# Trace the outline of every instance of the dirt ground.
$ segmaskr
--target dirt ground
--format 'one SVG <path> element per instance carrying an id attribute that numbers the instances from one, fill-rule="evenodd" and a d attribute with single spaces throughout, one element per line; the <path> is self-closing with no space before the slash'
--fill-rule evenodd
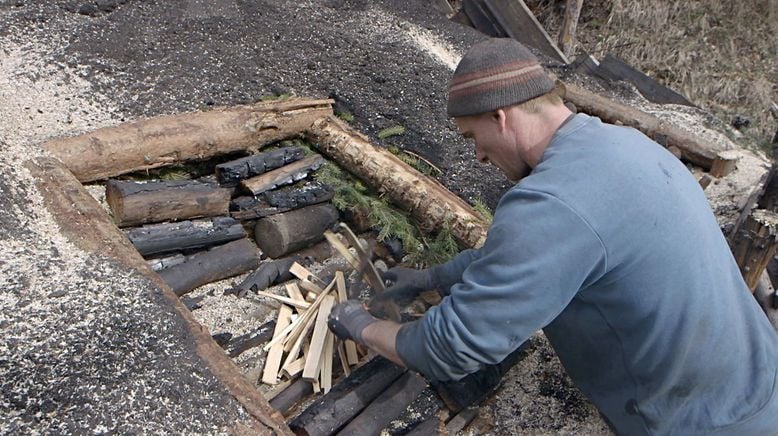
<path id="1" fill-rule="evenodd" d="M 117 432 L 161 432 L 172 429 L 189 433 L 223 433 L 229 424 L 244 415 L 196 362 L 188 361 L 189 351 L 176 346 L 176 326 L 166 314 L 154 313 L 148 284 L 96 254 L 83 252 L 61 236 L 23 162 L 43 153 L 36 145 L 47 138 L 72 135 L 141 118 L 257 101 L 267 96 L 285 94 L 336 98 L 338 111 L 354 114 L 353 125 L 381 145 L 395 145 L 422 155 L 444 170 L 441 182 L 468 201 L 480 198 L 493 208 L 509 183 L 495 170 L 474 162 L 471 144 L 459 137 L 445 114 L 445 85 L 461 53 L 483 36 L 450 22 L 425 1 L 361 0 L 287 1 L 199 0 L 143 1 L 0 0 L 0 265 L 0 389 L 0 433 Z M 590 403 L 572 386 L 543 336 L 532 338 L 536 350 L 510 373 L 496 395 L 483 406 L 481 415 L 465 434 L 608 434 L 608 430 Z M 229 331 L 239 334 L 268 319 L 268 307 L 256 299 L 220 298 L 217 284 L 199 289 L 191 296 L 213 301 L 194 315 L 214 334 Z M 731 204 L 747 192 L 764 169 L 764 160 L 745 154 L 739 172 L 718 182 L 711 195 L 713 205 L 732 215 L 738 210 Z M 382 128 L 403 125 L 407 133 L 382 140 L 375 136 Z M 247 374 L 261 362 L 261 356 L 248 353 L 240 364 Z"/>

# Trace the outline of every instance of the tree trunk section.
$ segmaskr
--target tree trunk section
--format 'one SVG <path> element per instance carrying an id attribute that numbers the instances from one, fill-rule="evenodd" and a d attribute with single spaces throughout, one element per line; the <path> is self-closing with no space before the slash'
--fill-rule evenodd
<path id="1" fill-rule="evenodd" d="M 300 147 L 285 147 L 242 158 L 232 161 L 216 165 L 215 170 L 215 174 L 220 184 L 228 186 L 233 186 L 238 184 L 241 180 L 258 175 L 283 166 L 299 160 L 304 157 L 304 150 Z"/>
<path id="2" fill-rule="evenodd" d="M 356 436 L 378 434 L 405 411 L 410 404 L 417 398 L 427 385 L 426 379 L 413 372 L 407 371 L 386 390 L 379 395 L 376 399 L 357 416 L 347 424 L 345 428 L 338 433 L 339 436 Z"/>
<path id="3" fill-rule="evenodd" d="M 658 119 L 657 117 L 598 95 L 570 83 L 561 84 L 564 90 L 563 98 L 572 103 L 581 111 L 600 118 L 604 121 L 612 123 L 618 121 L 625 125 L 639 130 L 657 142 L 666 147 L 675 146 L 681 150 L 683 159 L 688 161 L 707 170 L 715 169 L 710 173 L 715 177 L 723 177 L 734 169 L 734 159 L 725 155 L 723 148 L 703 142 L 692 134 Z"/>
<path id="4" fill-rule="evenodd" d="M 130 229 L 127 232 L 128 237 L 140 254 L 144 256 L 207 247 L 222 244 L 246 237 L 246 233 L 242 225 L 234 219 L 227 217 L 218 217 L 208 220 L 186 221 L 171 223 L 156 224 Z"/>
<path id="5" fill-rule="evenodd" d="M 247 238 L 245 238 L 215 247 L 210 250 L 189 256 L 184 263 L 163 270 L 158 273 L 168 285 L 172 288 L 176 295 L 181 296 L 200 286 L 250 271 L 258 267 L 260 261 L 257 246 Z"/>
<path id="6" fill-rule="evenodd" d="M 372 145 L 368 139 L 332 116 L 315 122 L 309 133 L 321 152 L 389 198 L 400 207 L 408 212 L 428 231 L 433 230 L 438 231 L 449 225 L 453 236 L 465 247 L 480 247 L 485 240 L 488 225 L 469 205 L 437 182 L 414 169 L 386 150 Z"/>
<path id="7" fill-rule="evenodd" d="M 114 221 L 118 227 L 125 227 L 171 220 L 181 220 L 196 218 L 229 215 L 230 190 L 194 181 L 164 181 L 143 183 L 128 181 L 109 180 L 106 186 L 106 199 L 112 211 Z"/>
<path id="8" fill-rule="evenodd" d="M 381 357 L 377 357 L 355 371 L 348 377 L 335 386 L 329 393 L 319 398 L 297 417 L 289 423 L 290 428 L 298 435 L 330 435 L 334 433 L 363 409 L 406 371 L 402 368 Z"/>
<path id="9" fill-rule="evenodd" d="M 255 238 L 260 248 L 271 258 L 277 258 L 289 253 L 305 248 L 323 239 L 323 233 L 337 222 L 339 216 L 336 208 L 330 202 L 311 206 L 284 213 L 269 216 L 258 221 L 255 228 Z"/>
<path id="10" fill-rule="evenodd" d="M 748 216 L 742 226 L 732 238 L 732 251 L 746 283 L 751 291 L 754 291 L 765 268 L 775 254 L 778 241 L 778 214 L 760 209 Z"/>
<path id="11" fill-rule="evenodd" d="M 332 114 L 332 100 L 295 99 L 261 103 L 248 106 L 237 106 L 169 116 L 163 116 L 101 129 L 79 136 L 43 142 L 42 147 L 61 160 L 81 182 L 98 180 L 134 171 L 160 167 L 189 160 L 204 160 L 214 156 L 263 146 L 302 133 L 317 119 Z"/>

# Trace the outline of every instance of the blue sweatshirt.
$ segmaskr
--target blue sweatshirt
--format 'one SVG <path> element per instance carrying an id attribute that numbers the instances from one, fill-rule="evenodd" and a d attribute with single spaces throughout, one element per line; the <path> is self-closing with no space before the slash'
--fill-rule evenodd
<path id="1" fill-rule="evenodd" d="M 402 326 L 397 338 L 397 351 L 407 366 L 434 380 L 459 379 L 485 365 L 498 363 L 539 329 L 543 329 L 572 380 L 591 399 L 619 434 L 778 434 L 778 396 L 775 392 L 778 369 L 778 337 L 747 288 L 701 188 L 686 168 L 670 153 L 634 129 L 610 125 L 580 113 L 557 130 L 537 167 L 501 198 L 483 248 L 466 251 L 432 271 L 444 282 L 451 284 L 450 294 L 419 321 Z"/>

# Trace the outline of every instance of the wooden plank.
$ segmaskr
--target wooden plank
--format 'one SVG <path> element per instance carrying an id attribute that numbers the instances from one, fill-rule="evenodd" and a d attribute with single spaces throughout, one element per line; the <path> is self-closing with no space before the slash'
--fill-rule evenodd
<path id="1" fill-rule="evenodd" d="M 485 8 L 490 11 L 499 25 L 503 28 L 508 36 L 526 45 L 536 48 L 547 56 L 564 64 L 569 64 L 568 59 L 559 49 L 522 0 L 484 0 Z"/>
<path id="2" fill-rule="evenodd" d="M 241 181 L 241 186 L 247 191 L 254 195 L 257 195 L 275 188 L 279 186 L 287 185 L 304 178 L 311 172 L 319 168 L 325 162 L 321 155 L 316 154 L 268 172 L 264 174 Z"/>
<path id="3" fill-rule="evenodd" d="M 280 365 L 283 355 L 283 344 L 279 342 L 270 349 L 267 355 L 262 377 L 261 379 L 263 383 L 270 384 L 276 384 L 278 380 L 278 374 Z M 274 331 L 274 336 L 281 333 L 291 322 L 292 309 L 287 306 L 282 305 L 279 310 L 276 325 Z"/>
<path id="4" fill-rule="evenodd" d="M 356 344 L 350 340 L 343 341 L 343 347 L 345 351 L 346 360 L 342 363 L 346 363 L 343 368 L 348 368 L 349 365 L 356 365 L 359 360 L 356 348 Z M 344 302 L 348 300 L 348 297 L 346 288 L 344 275 L 342 271 L 337 271 L 335 274 L 336 287 L 337 287 L 339 302 Z M 343 356 L 341 356 L 341 360 L 343 360 Z M 345 369 L 344 372 L 349 373 Z"/>
<path id="5" fill-rule="evenodd" d="M 660 104 L 677 104 L 695 107 L 686 97 L 667 87 L 613 55 L 609 54 L 600 61 L 599 65 L 595 71 L 596 75 L 610 81 L 625 81 L 633 84 L 646 99 L 652 102 Z"/>
<path id="6" fill-rule="evenodd" d="M 305 364 L 305 357 L 299 357 L 299 358 L 290 363 L 288 366 L 281 371 L 286 378 L 290 379 L 294 378 L 302 372 L 304 368 Z"/>
<path id="7" fill-rule="evenodd" d="M 257 295 L 269 298 L 274 299 L 284 304 L 300 309 L 307 309 L 310 307 L 310 303 L 303 301 L 296 300 L 292 298 L 285 297 L 278 295 L 262 291 L 256 291 Z"/>
<path id="8" fill-rule="evenodd" d="M 334 347 L 334 335 L 328 328 L 327 330 L 325 338 L 324 352 L 322 356 L 321 369 L 321 385 L 322 389 L 325 394 L 331 390 L 332 386 L 333 353 Z"/>
<path id="9" fill-rule="evenodd" d="M 306 356 L 306 364 L 302 375 L 303 379 L 311 381 L 315 380 L 318 376 L 320 370 L 321 356 L 324 351 L 326 335 L 329 330 L 327 320 L 335 300 L 333 296 L 327 295 L 319 306 L 318 312 L 311 342 L 311 352 L 309 356 Z"/>
<path id="10" fill-rule="evenodd" d="M 292 264 L 289 270 L 290 273 L 302 281 L 317 282 L 322 286 L 326 286 L 327 284 L 304 267 L 296 262 Z M 317 294 L 321 292 L 316 292 Z"/>
<path id="11" fill-rule="evenodd" d="M 337 343 L 337 348 L 339 360 L 341 364 L 342 369 L 345 376 L 349 376 L 351 372 L 347 356 L 347 354 L 344 342 L 339 340 Z M 356 356 L 356 349 L 353 350 Z"/>
<path id="12" fill-rule="evenodd" d="M 306 300 L 296 283 L 288 283 L 285 287 L 287 293 L 290 297 L 292 299 L 299 302 L 306 302 Z M 300 311 L 297 312 L 301 313 Z"/>
<path id="13" fill-rule="evenodd" d="M 462 4 L 462 9 L 474 28 L 487 35 L 494 37 L 506 37 L 507 35 L 504 30 L 497 22 L 492 14 L 485 6 L 483 0 L 464 0 Z"/>

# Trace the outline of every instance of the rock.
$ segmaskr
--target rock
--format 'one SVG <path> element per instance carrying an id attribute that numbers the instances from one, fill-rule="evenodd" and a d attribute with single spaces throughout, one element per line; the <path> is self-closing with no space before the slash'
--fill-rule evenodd
<path id="1" fill-rule="evenodd" d="M 93 4 L 89 3 L 84 3 L 79 7 L 78 12 L 78 13 L 82 15 L 93 16 L 91 17 L 97 16 L 98 12 L 98 11 L 97 7 Z"/>
<path id="2" fill-rule="evenodd" d="M 103 12 L 108 13 L 112 12 L 118 5 L 116 0 L 97 0 L 96 3 L 98 9 Z"/>

